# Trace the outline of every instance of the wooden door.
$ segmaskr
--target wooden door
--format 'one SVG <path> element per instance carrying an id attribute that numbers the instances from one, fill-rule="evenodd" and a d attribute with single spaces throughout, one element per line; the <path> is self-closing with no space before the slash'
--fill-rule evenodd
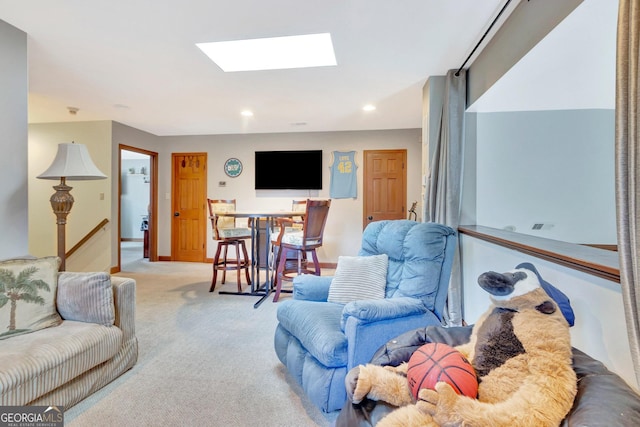
<path id="1" fill-rule="evenodd" d="M 363 228 L 373 221 L 406 218 L 406 150 L 365 150 L 363 154 L 364 160 L 364 189 Z"/>
<path id="2" fill-rule="evenodd" d="M 206 212 L 207 191 L 206 187 L 207 177 L 207 153 L 173 153 L 172 158 L 173 171 L 172 178 L 172 251 L 172 261 L 205 262 L 206 250 L 205 246 L 207 221 Z"/>

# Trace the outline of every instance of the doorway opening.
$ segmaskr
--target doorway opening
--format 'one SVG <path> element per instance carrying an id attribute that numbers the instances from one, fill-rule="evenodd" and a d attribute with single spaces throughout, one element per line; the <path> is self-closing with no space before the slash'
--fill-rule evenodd
<path id="1" fill-rule="evenodd" d="M 157 190 L 157 153 L 131 147 L 120 145 L 119 239 L 118 258 L 119 270 L 131 263 L 157 261 L 157 228 L 155 219 L 157 210 L 155 201 Z"/>

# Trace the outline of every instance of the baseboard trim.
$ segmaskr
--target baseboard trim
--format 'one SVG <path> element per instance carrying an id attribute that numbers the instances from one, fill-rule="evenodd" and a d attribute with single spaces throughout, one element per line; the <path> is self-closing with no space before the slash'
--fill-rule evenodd
<path id="1" fill-rule="evenodd" d="M 120 238 L 121 242 L 142 242 L 145 240 L 142 238 Z"/>
<path id="2" fill-rule="evenodd" d="M 336 269 L 337 265 L 337 263 L 325 263 L 321 262 L 320 265 L 321 268 L 334 269 Z M 159 256 L 157 261 L 164 261 L 168 262 L 172 261 L 172 260 L 171 256 Z M 213 263 L 213 258 L 206 258 L 204 262 L 207 263 Z"/>
<path id="3" fill-rule="evenodd" d="M 337 267 L 337 263 L 322 263 L 321 261 L 320 266 L 321 268 L 334 269 L 338 268 Z"/>

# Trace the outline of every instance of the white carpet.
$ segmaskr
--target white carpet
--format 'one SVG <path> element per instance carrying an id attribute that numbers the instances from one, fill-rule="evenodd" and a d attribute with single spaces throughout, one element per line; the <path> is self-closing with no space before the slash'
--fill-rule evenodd
<path id="1" fill-rule="evenodd" d="M 65 420 L 68 426 L 112 426 L 117 425 L 140 426 L 331 426 L 336 416 L 324 414 L 312 405 L 278 360 L 273 349 L 273 337 L 276 324 L 276 308 L 271 295 L 257 310 L 252 307 L 259 297 L 218 295 L 220 289 L 236 291 L 235 274 L 229 274 L 226 285 L 218 286 L 215 293 L 208 293 L 211 277 L 211 266 L 207 264 L 158 262 L 154 263 L 138 259 L 123 264 L 123 272 L 117 275 L 134 278 L 137 282 L 137 335 L 139 342 L 139 359 L 134 368 L 103 389 L 66 411 Z M 291 298 L 288 293 L 280 298 Z"/>

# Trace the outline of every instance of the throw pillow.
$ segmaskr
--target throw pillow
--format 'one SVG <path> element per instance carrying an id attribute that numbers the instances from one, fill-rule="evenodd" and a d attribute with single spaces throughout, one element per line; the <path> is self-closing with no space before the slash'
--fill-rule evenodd
<path id="1" fill-rule="evenodd" d="M 56 310 L 55 299 L 57 285 L 59 262 L 58 257 L 47 257 L 36 259 L 14 259 L 0 262 L 0 339 L 35 331 L 60 324 L 62 320 Z"/>
<path id="2" fill-rule="evenodd" d="M 346 303 L 359 300 L 374 299 L 384 299 L 386 285 L 388 262 L 388 257 L 385 253 L 380 255 L 364 256 L 339 256 L 335 274 L 329 289 L 328 301 L 338 303 Z"/>
<path id="3" fill-rule="evenodd" d="M 57 303 L 58 310 L 63 319 L 79 321 L 90 323 L 95 323 L 107 326 L 113 325 L 115 320 L 115 310 L 112 287 L 109 274 L 103 272 L 91 273 L 65 272 L 58 277 L 60 284 L 58 288 Z"/>

